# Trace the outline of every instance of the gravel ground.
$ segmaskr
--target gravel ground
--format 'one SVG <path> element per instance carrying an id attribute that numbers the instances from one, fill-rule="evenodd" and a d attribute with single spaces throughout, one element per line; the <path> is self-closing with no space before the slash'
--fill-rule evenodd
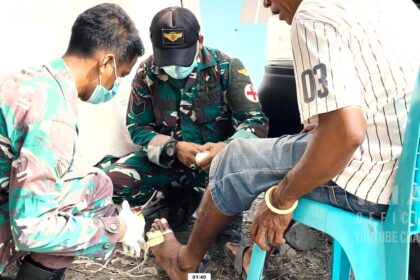
<path id="1" fill-rule="evenodd" d="M 330 279 L 331 247 L 329 238 L 326 235 L 316 232 L 318 240 L 317 245 L 314 249 L 306 251 L 299 251 L 292 248 L 286 244 L 280 247 L 277 253 L 270 256 L 265 272 L 265 279 L 291 280 L 294 279 Z M 66 280 L 87 280 L 93 279 L 97 280 L 126 279 L 148 279 L 152 280 L 163 279 L 169 279 L 156 262 L 153 256 L 149 257 L 143 266 L 141 263 L 142 259 L 136 259 L 125 255 L 118 246 L 106 264 L 96 262 L 83 258 L 79 258 L 66 270 Z M 223 244 L 216 243 L 212 245 L 209 251 L 212 259 L 209 269 L 213 280 L 226 280 L 241 279 L 234 271 L 234 269 L 226 259 L 223 249 Z M 249 229 L 251 224 L 254 206 L 251 211 L 247 211 L 244 216 L 242 240 L 249 243 Z M 191 231 L 191 228 L 176 234 L 181 242 L 186 242 Z M 8 269 L 9 274 L 16 271 L 16 267 L 13 266 Z"/>

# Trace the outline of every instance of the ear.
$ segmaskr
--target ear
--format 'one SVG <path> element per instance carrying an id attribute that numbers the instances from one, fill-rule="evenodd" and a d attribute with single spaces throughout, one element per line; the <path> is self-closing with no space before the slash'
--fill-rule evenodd
<path id="1" fill-rule="evenodd" d="M 105 69 L 105 68 L 109 66 L 114 67 L 114 62 L 115 58 L 114 54 L 110 53 L 106 54 L 104 56 L 101 60 L 99 64 L 99 70 L 101 74 L 102 74 Z"/>
<path id="2" fill-rule="evenodd" d="M 200 49 L 200 51 L 203 45 L 204 38 L 202 34 L 199 34 L 199 38 L 198 42 L 199 40 L 199 45 Z"/>

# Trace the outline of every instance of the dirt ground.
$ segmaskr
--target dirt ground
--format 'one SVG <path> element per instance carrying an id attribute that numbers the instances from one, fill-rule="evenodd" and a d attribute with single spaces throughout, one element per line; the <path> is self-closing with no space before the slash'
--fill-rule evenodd
<path id="1" fill-rule="evenodd" d="M 329 238 L 323 234 L 317 233 L 318 237 L 317 245 L 313 250 L 305 251 L 299 251 L 295 250 L 286 244 L 280 247 L 277 254 L 270 256 L 265 272 L 265 279 L 281 280 L 304 279 L 330 279 L 331 247 Z M 144 265 L 141 265 L 142 258 L 136 259 L 126 255 L 121 251 L 121 247 L 117 247 L 113 254 L 106 264 L 96 262 L 83 258 L 78 258 L 66 271 L 66 280 L 99 280 L 148 279 L 152 280 L 169 279 L 164 272 L 158 265 L 153 256 L 150 256 Z M 222 245 L 217 243 L 212 245 L 209 251 L 212 260 L 208 269 L 211 274 L 213 280 L 226 280 L 241 279 L 234 271 L 234 269 L 226 259 Z M 254 206 L 251 210 L 244 213 L 242 232 L 242 240 L 249 243 L 249 228 L 251 224 Z M 191 231 L 191 228 L 176 234 L 181 242 L 186 242 Z M 16 267 L 12 267 L 7 270 L 12 273 L 16 271 Z"/>

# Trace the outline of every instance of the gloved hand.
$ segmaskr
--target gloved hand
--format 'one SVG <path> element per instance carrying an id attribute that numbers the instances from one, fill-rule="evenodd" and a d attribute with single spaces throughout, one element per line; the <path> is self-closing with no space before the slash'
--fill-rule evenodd
<path id="1" fill-rule="evenodd" d="M 119 217 L 125 222 L 126 226 L 126 231 L 124 236 L 121 240 L 124 252 L 134 256 L 140 257 L 141 250 L 142 246 L 145 242 L 144 238 L 145 218 L 141 215 L 137 215 L 131 211 L 129 203 L 125 199 L 122 204 L 122 209 L 120 212 Z"/>

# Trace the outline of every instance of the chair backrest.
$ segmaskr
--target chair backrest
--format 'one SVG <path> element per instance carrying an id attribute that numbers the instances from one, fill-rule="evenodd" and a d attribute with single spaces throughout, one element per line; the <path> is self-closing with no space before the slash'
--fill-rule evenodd
<path id="1" fill-rule="evenodd" d="M 390 202 L 390 206 L 385 223 L 392 229 L 402 232 L 411 232 L 411 234 L 420 232 L 420 144 L 420 72 L 419 72 L 413 94 L 406 128 L 405 136 L 403 142 L 402 154 L 399 162 L 397 175 L 392 197 Z"/>

